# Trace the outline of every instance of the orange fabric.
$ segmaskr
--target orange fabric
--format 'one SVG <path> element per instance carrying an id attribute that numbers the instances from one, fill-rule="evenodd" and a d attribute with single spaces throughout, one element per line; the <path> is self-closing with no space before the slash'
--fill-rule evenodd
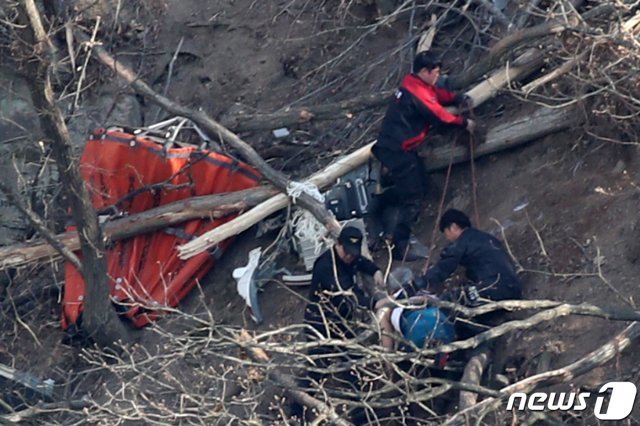
<path id="1" fill-rule="evenodd" d="M 132 214 L 190 197 L 235 191 L 256 186 L 260 178 L 259 174 L 247 165 L 223 155 L 193 148 L 177 148 L 164 151 L 163 147 L 150 139 L 116 131 L 98 129 L 86 143 L 80 162 L 81 173 L 92 197 L 93 206 L 98 210 L 114 205 L 128 195 L 135 192 L 135 196 L 126 199 L 117 206 L 118 211 Z M 112 298 L 124 305 L 127 317 L 138 327 L 145 326 L 162 314 L 162 307 L 175 307 L 215 263 L 214 256 L 206 252 L 184 261 L 178 258 L 176 247 L 187 241 L 161 230 L 117 242 L 107 249 L 108 271 Z M 65 284 L 62 325 L 65 329 L 78 321 L 82 312 L 85 284 L 81 274 L 68 262 L 65 266 Z M 188 235 L 199 236 L 234 217 L 214 220 L 193 220 L 174 226 Z M 152 191 L 139 189 L 163 182 L 160 188 Z M 225 249 L 231 241 L 227 240 L 219 245 L 220 250 Z"/>

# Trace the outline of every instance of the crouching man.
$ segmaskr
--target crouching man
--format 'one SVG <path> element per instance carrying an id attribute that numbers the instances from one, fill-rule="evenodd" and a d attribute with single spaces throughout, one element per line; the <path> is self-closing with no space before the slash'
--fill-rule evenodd
<path id="1" fill-rule="evenodd" d="M 418 290 L 432 289 L 446 279 L 460 266 L 464 267 L 467 280 L 463 287 L 464 293 L 463 304 L 472 307 L 478 306 L 489 301 L 496 301 L 522 298 L 522 283 L 517 274 L 514 263 L 501 242 L 490 234 L 472 227 L 469 217 L 461 211 L 449 208 L 440 219 L 439 228 L 451 244 L 442 251 L 439 261 L 422 276 L 417 278 L 413 285 L 405 285 L 404 289 L 410 296 Z M 496 311 L 473 319 L 485 327 L 464 326 L 458 330 L 459 338 L 466 338 L 486 329 L 486 326 L 493 326 L 501 322 L 504 312 Z"/>
<path id="2" fill-rule="evenodd" d="M 361 255 L 363 233 L 356 227 L 348 226 L 343 228 L 335 245 L 320 256 L 315 262 L 312 272 L 312 279 L 308 303 L 304 311 L 305 333 L 306 339 L 312 342 L 326 339 L 349 340 L 356 336 L 353 321 L 358 308 L 373 309 L 372 299 L 357 285 L 356 277 L 359 272 L 372 276 L 376 287 L 382 292 L 384 288 L 384 281 L 382 273 L 376 264 Z M 300 381 L 301 388 L 309 388 L 312 382 L 320 383 L 329 376 L 322 371 L 334 363 L 349 362 L 352 358 L 341 345 L 321 345 L 312 347 L 307 353 L 314 362 L 308 377 Z M 352 369 L 330 376 L 358 393 L 361 385 L 358 375 Z M 354 424 L 364 424 L 364 410 L 356 409 L 351 415 L 351 419 Z M 302 406 L 294 403 L 291 414 L 303 416 Z"/>

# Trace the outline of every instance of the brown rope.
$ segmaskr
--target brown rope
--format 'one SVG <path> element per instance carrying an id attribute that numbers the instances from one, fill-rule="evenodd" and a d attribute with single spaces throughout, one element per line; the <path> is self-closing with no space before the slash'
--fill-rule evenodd
<path id="1" fill-rule="evenodd" d="M 478 205 L 477 196 L 477 182 L 475 170 L 475 163 L 474 159 L 475 147 L 476 139 L 474 133 L 470 133 L 469 141 L 470 163 L 471 172 L 472 180 L 472 196 L 474 211 L 474 216 L 476 228 L 480 226 L 480 221 Z M 469 111 L 470 113 L 471 119 L 475 121 L 477 126 L 477 121 L 474 113 L 472 107 Z"/>
<path id="2" fill-rule="evenodd" d="M 432 232 L 430 245 L 429 248 L 429 254 L 422 269 L 422 275 L 426 274 L 430 263 L 432 251 L 435 249 L 435 241 L 440 217 L 441 217 L 445 199 L 448 190 L 448 186 L 453 163 L 453 148 L 450 153 L 449 163 L 445 183 L 441 197 L 436 218 Z M 476 222 L 476 226 L 479 226 L 479 212 L 477 200 L 477 181 L 475 173 L 474 151 L 475 149 L 475 135 L 470 133 L 469 145 L 472 181 L 472 197 L 474 208 L 474 218 Z M 473 120 L 477 123 L 473 108 L 468 109 L 472 120 Z M 459 135 L 456 139 L 456 143 L 459 137 Z"/>
<path id="3" fill-rule="evenodd" d="M 426 274 L 427 271 L 430 264 L 431 254 L 435 247 L 435 242 L 436 238 L 439 219 L 441 217 L 448 188 L 451 173 L 453 164 L 453 149 L 451 149 L 450 152 L 449 164 L 448 167 L 444 186 L 440 201 L 436 218 L 432 232 L 430 245 L 429 248 L 429 255 L 426 260 L 424 266 L 422 270 L 422 275 Z M 458 138 L 456 137 L 456 143 Z"/>

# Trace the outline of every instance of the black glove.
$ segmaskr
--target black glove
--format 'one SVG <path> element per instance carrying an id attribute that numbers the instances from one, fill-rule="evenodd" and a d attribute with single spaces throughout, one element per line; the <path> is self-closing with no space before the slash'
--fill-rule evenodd
<path id="1" fill-rule="evenodd" d="M 423 290 L 427 288 L 428 283 L 423 276 L 417 276 L 415 279 L 407 283 L 402 286 L 402 295 L 399 297 L 409 298 L 416 295 L 419 290 Z"/>
<path id="2" fill-rule="evenodd" d="M 466 94 L 462 93 L 461 93 L 457 95 L 456 96 L 454 100 L 454 101 L 457 107 L 461 108 L 462 109 L 470 110 L 474 107 L 474 102 L 472 98 Z"/>

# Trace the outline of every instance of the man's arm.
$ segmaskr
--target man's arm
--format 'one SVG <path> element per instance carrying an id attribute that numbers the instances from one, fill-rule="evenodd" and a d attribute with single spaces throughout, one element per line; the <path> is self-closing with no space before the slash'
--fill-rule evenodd
<path id="1" fill-rule="evenodd" d="M 439 103 L 446 106 L 457 104 L 457 100 L 459 99 L 459 95 L 455 92 L 442 88 L 435 86 L 434 89 Z"/>
<path id="2" fill-rule="evenodd" d="M 462 116 L 453 114 L 446 110 L 444 106 L 438 101 L 437 96 L 433 97 L 415 97 L 420 109 L 422 109 L 424 115 L 431 116 L 437 120 L 445 124 L 454 125 L 462 127 L 467 127 L 467 120 Z"/>
<path id="3" fill-rule="evenodd" d="M 374 276 L 375 273 L 381 269 L 372 261 L 368 259 L 363 256 L 359 256 L 356 262 L 356 270 L 359 272 L 364 273 L 370 276 Z"/>
<path id="4" fill-rule="evenodd" d="M 383 273 L 375 263 L 368 259 L 362 256 L 360 256 L 357 261 L 356 266 L 356 270 L 373 277 L 375 288 L 372 292 L 373 294 L 373 299 L 378 299 L 386 294 L 384 291 L 384 280 Z M 360 305 L 372 308 L 372 304 L 373 300 L 358 288 L 361 292 L 362 296 L 356 293 L 359 301 Z M 370 293 L 371 289 L 369 289 Z"/>
<path id="5" fill-rule="evenodd" d="M 319 293 L 323 291 L 336 291 L 337 289 L 336 281 L 334 275 L 332 265 L 329 263 L 320 261 L 316 263 L 312 271 L 311 292 L 310 294 Z"/>
<path id="6" fill-rule="evenodd" d="M 465 248 L 459 241 L 450 245 L 443 250 L 441 254 L 440 260 L 421 277 L 418 277 L 413 285 L 408 285 L 402 287 L 406 297 L 413 296 L 417 290 L 422 290 L 434 285 L 442 282 L 454 272 L 460 263 L 465 250 Z"/>

